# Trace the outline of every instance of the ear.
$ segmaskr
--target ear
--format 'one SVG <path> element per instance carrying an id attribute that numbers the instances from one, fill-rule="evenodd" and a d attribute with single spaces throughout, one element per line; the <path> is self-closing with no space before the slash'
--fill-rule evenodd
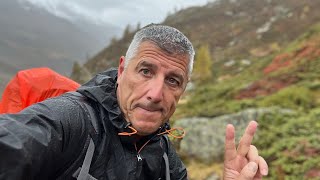
<path id="1" fill-rule="evenodd" d="M 119 61 L 118 72 L 118 80 L 119 78 L 122 74 L 124 70 L 125 58 L 124 56 L 121 56 Z"/>

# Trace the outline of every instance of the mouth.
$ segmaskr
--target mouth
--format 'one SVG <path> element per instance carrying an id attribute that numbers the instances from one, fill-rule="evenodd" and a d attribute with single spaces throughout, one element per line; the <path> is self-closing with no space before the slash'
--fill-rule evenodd
<path id="1" fill-rule="evenodd" d="M 139 104 L 134 108 L 140 108 L 147 111 L 152 112 L 162 111 L 162 108 L 158 106 L 154 106 L 150 105 L 152 106 L 148 105 L 150 106 L 146 105 Z"/>
<path id="2" fill-rule="evenodd" d="M 147 111 L 154 112 L 161 111 L 161 109 L 160 108 L 146 107 L 140 106 L 138 107 Z"/>

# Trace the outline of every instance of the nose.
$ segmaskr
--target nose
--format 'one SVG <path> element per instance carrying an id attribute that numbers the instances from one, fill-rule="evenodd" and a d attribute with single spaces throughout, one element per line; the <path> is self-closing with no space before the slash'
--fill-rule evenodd
<path id="1" fill-rule="evenodd" d="M 149 89 L 147 93 L 147 99 L 150 101 L 154 103 L 157 103 L 163 100 L 164 92 L 163 88 L 164 86 L 164 81 L 160 78 L 156 78 L 158 79 L 153 79 L 151 83 L 149 83 L 149 88 L 147 89 Z"/>

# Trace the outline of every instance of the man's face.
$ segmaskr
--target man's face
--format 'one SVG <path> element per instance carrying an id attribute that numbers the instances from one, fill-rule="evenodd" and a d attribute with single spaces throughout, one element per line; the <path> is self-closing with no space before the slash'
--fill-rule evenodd
<path id="1" fill-rule="evenodd" d="M 139 135 L 148 135 L 153 133 L 169 119 L 174 112 L 178 101 L 180 97 L 183 93 L 188 81 L 188 65 L 189 61 L 187 56 L 172 56 L 163 51 L 154 44 L 147 41 L 141 43 L 138 49 L 136 56 L 131 60 L 126 68 L 124 68 L 124 57 L 120 57 L 120 62 L 118 70 L 118 87 L 117 94 L 120 107 L 127 121 L 131 122 L 133 127 L 137 130 Z"/>

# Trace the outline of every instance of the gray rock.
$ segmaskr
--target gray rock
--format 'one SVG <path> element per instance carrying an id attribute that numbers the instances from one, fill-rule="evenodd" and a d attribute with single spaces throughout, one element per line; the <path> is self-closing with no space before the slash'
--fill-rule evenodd
<path id="1" fill-rule="evenodd" d="M 213 174 L 209 176 L 206 180 L 220 180 L 221 179 L 217 174 Z"/>
<path id="2" fill-rule="evenodd" d="M 180 144 L 179 153 L 185 157 L 194 159 L 199 160 L 206 163 L 219 162 L 223 161 L 224 146 L 225 134 L 225 129 L 227 124 L 233 124 L 236 130 L 236 142 L 238 142 L 245 129 L 250 121 L 255 119 L 259 122 L 258 118 L 267 113 L 273 113 L 277 110 L 274 108 L 262 108 L 258 109 L 248 109 L 238 113 L 211 118 L 201 117 L 196 117 L 186 118 L 176 121 L 175 126 L 178 127 L 182 127 L 186 130 L 186 135 Z M 279 110 L 278 108 L 277 112 L 282 113 L 292 113 L 292 111 L 286 110 Z"/>

